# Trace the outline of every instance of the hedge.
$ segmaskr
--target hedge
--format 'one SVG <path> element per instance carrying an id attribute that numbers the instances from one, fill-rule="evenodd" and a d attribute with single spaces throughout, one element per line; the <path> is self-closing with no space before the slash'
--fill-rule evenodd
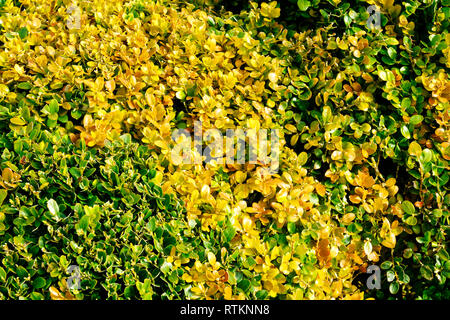
<path id="1" fill-rule="evenodd" d="M 168 1 L 118 0 L 68 1 L 0 0 L 0 173 L 0 299 L 449 299 L 450 264 L 448 251 L 450 134 L 449 129 L 450 68 L 449 2 L 408 0 L 403 2 L 322 0 L 275 2 Z M 171 137 L 175 128 L 192 131 L 197 120 L 206 129 L 279 129 L 280 172 L 267 175 L 264 164 L 176 163 L 169 156 L 176 143 Z M 378 290 L 367 289 L 367 267 L 378 264 L 382 270 L 382 287 Z M 370 5 L 378 5 L 381 28 L 367 27 Z M 69 288 L 72 266 L 79 267 L 81 281 L 79 289 Z"/>

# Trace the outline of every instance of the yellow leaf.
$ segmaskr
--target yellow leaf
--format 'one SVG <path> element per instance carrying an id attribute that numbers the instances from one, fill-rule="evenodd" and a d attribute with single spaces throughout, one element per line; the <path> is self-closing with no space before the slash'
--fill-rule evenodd
<path id="1" fill-rule="evenodd" d="M 371 254 L 372 250 L 372 245 L 370 241 L 366 241 L 364 245 L 364 251 L 367 256 L 369 256 Z"/>
<path id="2" fill-rule="evenodd" d="M 5 84 L 0 84 L 0 97 L 4 97 L 9 93 L 9 89 L 8 86 L 4 85 Z"/>
<path id="3" fill-rule="evenodd" d="M 22 119 L 19 117 L 13 117 L 15 118 L 11 118 L 10 120 L 12 124 L 22 126 L 26 124 L 26 122 Z"/>
<path id="4" fill-rule="evenodd" d="M 237 183 L 240 184 L 244 182 L 247 177 L 247 173 L 241 171 L 237 171 L 235 174 L 235 178 Z"/>
<path id="5" fill-rule="evenodd" d="M 116 84 L 115 86 L 115 82 L 112 78 L 111 80 L 105 82 L 105 86 L 108 91 L 113 92 L 115 90 Z"/>
<path id="6" fill-rule="evenodd" d="M 4 168 L 2 172 L 2 176 L 3 180 L 7 181 L 11 181 L 12 180 L 14 175 L 13 171 L 9 168 Z"/>
<path id="7" fill-rule="evenodd" d="M 287 130 L 293 133 L 294 133 L 298 130 L 297 129 L 294 125 L 290 124 L 287 124 L 285 127 Z"/>
<path id="8" fill-rule="evenodd" d="M 419 157 L 422 152 L 422 149 L 420 145 L 415 141 L 414 141 L 409 145 L 408 152 L 411 156 L 412 155 Z"/>
<path id="9" fill-rule="evenodd" d="M 215 265 L 216 263 L 216 259 L 215 255 L 211 252 L 208 252 L 207 256 L 208 260 L 208 261 L 211 265 Z"/>
<path id="10" fill-rule="evenodd" d="M 275 72 L 271 72 L 270 74 L 269 72 L 268 78 L 271 82 L 276 83 L 278 80 L 277 74 Z"/>
<path id="11" fill-rule="evenodd" d="M 59 292 L 59 290 L 52 286 L 49 289 L 51 299 L 54 300 L 65 300 L 63 295 Z"/>
<path id="12" fill-rule="evenodd" d="M 390 232 L 388 235 L 388 237 L 382 241 L 382 245 L 388 248 L 392 248 L 391 249 L 395 248 L 396 242 L 396 237 L 394 233 Z"/>
<path id="13" fill-rule="evenodd" d="M 326 193 L 326 190 L 325 186 L 324 186 L 320 183 L 319 183 L 314 187 L 316 188 L 316 192 L 321 196 L 324 197 Z"/>
<path id="14" fill-rule="evenodd" d="M 341 221 L 346 225 L 350 224 L 354 219 L 355 218 L 355 214 L 353 213 L 348 213 L 343 216 Z"/>
<path id="15" fill-rule="evenodd" d="M 201 196 L 202 198 L 206 198 L 209 197 L 210 193 L 210 187 L 207 185 L 203 185 L 201 191 Z"/>

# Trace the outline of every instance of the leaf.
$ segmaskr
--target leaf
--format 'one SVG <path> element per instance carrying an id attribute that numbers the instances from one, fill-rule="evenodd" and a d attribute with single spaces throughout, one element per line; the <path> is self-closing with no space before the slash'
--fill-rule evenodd
<path id="1" fill-rule="evenodd" d="M 256 299 L 260 300 L 264 300 L 268 296 L 268 292 L 265 290 L 260 290 L 255 293 L 255 295 Z"/>
<path id="2" fill-rule="evenodd" d="M 394 234 L 390 232 L 389 237 L 382 241 L 382 245 L 388 248 L 393 249 L 395 248 L 396 242 L 396 238 Z"/>
<path id="3" fill-rule="evenodd" d="M 366 241 L 368 242 L 365 242 L 364 247 L 364 251 L 367 256 L 369 256 L 372 251 L 372 243 L 370 241 Z"/>
<path id="4" fill-rule="evenodd" d="M 50 296 L 52 300 L 65 300 L 63 295 L 61 294 L 59 290 L 52 286 L 52 287 L 49 288 Z"/>
<path id="5" fill-rule="evenodd" d="M 296 229 L 296 227 L 295 223 L 291 222 L 290 221 L 287 225 L 288 232 L 291 234 L 295 233 Z"/>
<path id="6" fill-rule="evenodd" d="M 397 282 L 392 282 L 389 287 L 389 290 L 391 294 L 396 295 L 399 290 L 399 283 Z"/>
<path id="7" fill-rule="evenodd" d="M 4 268 L 0 267 L 0 283 L 4 283 L 6 280 L 6 272 Z"/>
<path id="8" fill-rule="evenodd" d="M 391 45 L 398 45 L 399 43 L 397 39 L 395 38 L 387 38 L 386 40 L 386 44 Z"/>
<path id="9" fill-rule="evenodd" d="M 0 189 L 0 207 L 7 196 L 7 190 L 3 189 Z"/>
<path id="10" fill-rule="evenodd" d="M 36 289 L 40 289 L 44 287 L 45 287 L 46 283 L 46 280 L 44 278 L 40 277 L 36 278 L 33 282 L 33 287 Z"/>
<path id="11" fill-rule="evenodd" d="M 69 170 L 69 171 L 73 177 L 77 179 L 81 177 L 81 173 L 80 169 L 75 167 L 71 167 Z"/>
<path id="12" fill-rule="evenodd" d="M 438 253 L 439 258 L 443 261 L 446 261 L 450 259 L 450 257 L 448 253 L 445 249 L 443 249 L 443 248 L 439 250 Z"/>
<path id="13" fill-rule="evenodd" d="M 228 243 L 229 242 L 234 238 L 236 232 L 234 228 L 231 226 L 227 227 L 224 231 L 224 235 Z"/>
<path id="14" fill-rule="evenodd" d="M 308 159 L 308 154 L 304 151 L 299 154 L 297 159 L 298 163 L 296 163 L 300 166 L 301 166 L 305 165 Z"/>
<path id="15" fill-rule="evenodd" d="M 411 137 L 409 130 L 407 125 L 403 125 L 400 130 L 402 135 L 407 139 L 410 139 Z"/>
<path id="16" fill-rule="evenodd" d="M 390 58 L 395 60 L 397 55 L 397 54 L 396 50 L 392 47 L 389 47 L 387 50 L 388 55 Z"/>
<path id="17" fill-rule="evenodd" d="M 389 272 L 388 270 L 386 274 L 387 280 L 388 282 L 392 282 L 395 278 L 395 272 L 391 270 L 389 270 Z"/>
<path id="18" fill-rule="evenodd" d="M 4 84 L 0 84 L 0 97 L 4 97 L 9 93 L 9 89 L 8 86 L 7 86 Z"/>
<path id="19" fill-rule="evenodd" d="M 14 175 L 13 171 L 9 168 L 4 168 L 2 172 L 2 176 L 3 180 L 10 181 L 13 179 Z"/>
<path id="20" fill-rule="evenodd" d="M 298 87 L 303 89 L 304 90 L 299 89 L 299 93 L 298 98 L 301 100 L 308 100 L 311 98 L 312 94 L 311 90 L 310 89 L 305 83 L 301 82 L 299 82 L 298 85 Z"/>
<path id="21" fill-rule="evenodd" d="M 330 107 L 328 106 L 324 106 L 322 113 L 322 118 L 324 123 L 326 123 L 330 120 L 332 116 L 332 112 Z"/>
<path id="22" fill-rule="evenodd" d="M 420 269 L 420 274 L 427 280 L 431 281 L 433 278 L 433 272 L 429 266 L 423 265 Z"/>
<path id="23" fill-rule="evenodd" d="M 421 115 L 414 115 L 410 118 L 409 122 L 410 124 L 415 125 L 416 125 L 422 122 L 423 120 L 423 116 Z"/>
<path id="24" fill-rule="evenodd" d="M 401 103 L 402 108 L 405 109 L 409 108 L 411 105 L 411 99 L 409 98 L 404 98 Z"/>
<path id="25" fill-rule="evenodd" d="M 59 111 L 59 107 L 58 103 L 56 99 L 52 99 L 49 104 L 48 107 L 48 111 L 52 114 L 58 113 Z"/>
<path id="26" fill-rule="evenodd" d="M 29 275 L 27 270 L 23 267 L 22 266 L 18 266 L 16 269 L 16 272 L 19 277 L 20 278 L 22 279 L 28 276 Z"/>
<path id="27" fill-rule="evenodd" d="M 420 156 L 422 149 L 420 145 L 415 141 L 411 142 L 408 149 L 408 153 L 411 155 L 418 156 Z"/>
<path id="28" fill-rule="evenodd" d="M 242 279 L 237 285 L 237 287 L 241 289 L 245 292 L 249 289 L 251 284 L 249 280 L 245 279 Z"/>
<path id="29" fill-rule="evenodd" d="M 186 96 L 186 95 L 183 91 L 179 91 L 176 93 L 176 97 L 180 100 L 184 100 Z"/>
<path id="30" fill-rule="evenodd" d="M 23 28 L 19 29 L 18 33 L 21 39 L 23 39 L 27 37 L 28 33 L 28 31 L 26 27 L 21 27 Z"/>
<path id="31" fill-rule="evenodd" d="M 16 86 L 20 89 L 24 90 L 28 90 L 32 88 L 32 85 L 28 82 L 22 82 L 20 83 Z"/>
<path id="32" fill-rule="evenodd" d="M 31 300 L 44 300 L 45 298 L 41 293 L 37 292 L 32 292 L 30 295 Z"/>
<path id="33" fill-rule="evenodd" d="M 84 215 L 75 226 L 76 228 L 77 233 L 81 234 L 87 230 L 89 225 L 89 217 L 88 215 Z"/>
<path id="34" fill-rule="evenodd" d="M 431 149 L 425 148 L 422 152 L 419 158 L 419 161 L 424 165 L 428 164 L 432 159 L 433 155 L 432 151 L 430 150 Z"/>
<path id="35" fill-rule="evenodd" d="M 411 216 L 407 218 L 405 222 L 409 225 L 413 226 L 417 224 L 417 218 L 413 216 Z"/>
<path id="36" fill-rule="evenodd" d="M 51 199 L 47 201 L 47 206 L 50 212 L 53 216 L 57 217 L 59 212 L 59 207 L 57 203 L 54 199 Z"/>
<path id="37" fill-rule="evenodd" d="M 311 3 L 310 1 L 306 0 L 298 0 L 297 3 L 298 6 L 301 11 L 305 11 L 310 7 Z"/>
<path id="38" fill-rule="evenodd" d="M 409 215 L 413 215 L 415 212 L 415 208 L 413 204 L 409 201 L 406 200 L 402 202 L 401 206 L 404 212 L 408 214 Z"/>
<path id="39" fill-rule="evenodd" d="M 26 124 L 26 123 L 22 118 L 18 117 L 14 117 L 10 119 L 10 121 L 12 124 L 22 126 Z"/>

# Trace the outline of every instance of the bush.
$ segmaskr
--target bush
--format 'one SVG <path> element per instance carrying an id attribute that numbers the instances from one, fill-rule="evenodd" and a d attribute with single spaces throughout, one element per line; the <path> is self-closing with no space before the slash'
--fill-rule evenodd
<path id="1" fill-rule="evenodd" d="M 448 162 L 450 158 L 449 129 L 449 1 L 422 2 L 358 1 L 237 2 L 239 10 L 227 11 L 225 1 L 127 1 L 79 3 L 77 8 L 69 2 L 5 1 L 1 3 L 0 100 L 1 137 L 0 224 L 1 249 L 0 292 L 4 298 L 134 299 L 138 298 L 193 299 L 361 299 L 369 297 L 395 299 L 448 299 L 449 256 L 447 251 L 449 219 Z M 169 155 L 175 144 L 171 134 L 175 128 L 193 131 L 194 121 L 202 121 L 203 129 L 280 129 L 280 166 L 278 174 L 265 175 L 265 164 L 175 163 Z M 365 281 L 366 268 L 374 264 L 382 266 L 382 290 L 368 290 Z M 69 265 L 80 266 L 82 289 L 68 292 Z M 367 28 L 368 6 L 376 3 L 380 9 L 381 29 Z"/>

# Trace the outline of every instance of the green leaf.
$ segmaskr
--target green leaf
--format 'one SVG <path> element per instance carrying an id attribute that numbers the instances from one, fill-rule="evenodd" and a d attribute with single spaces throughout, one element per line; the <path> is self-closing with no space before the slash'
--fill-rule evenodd
<path id="1" fill-rule="evenodd" d="M 32 292 L 30 295 L 31 300 L 43 300 L 46 298 L 40 293 L 36 292 Z"/>
<path id="2" fill-rule="evenodd" d="M 47 203 L 47 206 L 50 212 L 53 216 L 58 216 L 59 211 L 59 207 L 57 203 L 54 199 L 49 199 Z"/>
<path id="3" fill-rule="evenodd" d="M 443 261 L 446 261 L 450 259 L 450 257 L 448 253 L 445 249 L 443 249 L 443 248 L 439 250 L 438 253 L 439 258 Z"/>
<path id="4" fill-rule="evenodd" d="M 73 177 L 77 179 L 81 177 L 81 173 L 80 169 L 75 167 L 71 167 L 69 170 L 69 171 L 72 175 Z"/>
<path id="5" fill-rule="evenodd" d="M 298 0 L 297 3 L 298 6 L 301 11 L 305 11 L 310 7 L 311 3 L 310 1 L 306 0 Z"/>
<path id="6" fill-rule="evenodd" d="M 6 281 L 6 272 L 4 268 L 0 267 L 0 282 L 3 283 Z"/>
<path id="7" fill-rule="evenodd" d="M 24 90 L 28 90 L 32 88 L 32 85 L 28 82 L 22 82 L 20 83 L 16 86 L 20 89 Z"/>
<path id="8" fill-rule="evenodd" d="M 419 158 L 419 161 L 424 165 L 428 164 L 432 159 L 433 155 L 432 151 L 430 150 L 431 149 L 425 148 L 422 152 Z"/>
<path id="9" fill-rule="evenodd" d="M 326 123 L 330 120 L 332 116 L 332 112 L 330 107 L 328 106 L 324 106 L 322 113 L 322 118 L 324 122 L 325 123 Z"/>
<path id="10" fill-rule="evenodd" d="M 25 105 L 26 106 L 23 106 L 21 113 L 22 117 L 28 122 L 30 122 L 32 119 L 29 108 Z"/>
<path id="11" fill-rule="evenodd" d="M 16 269 L 16 272 L 19 277 L 20 278 L 22 279 L 28 276 L 28 272 L 24 267 L 20 266 L 19 265 Z"/>
<path id="12" fill-rule="evenodd" d="M 409 216 L 406 220 L 405 222 L 409 225 L 413 226 L 417 224 L 417 218 L 413 216 Z"/>
<path id="13" fill-rule="evenodd" d="M 403 125 L 400 130 L 402 135 L 407 139 L 410 139 L 411 137 L 409 130 L 407 125 Z"/>
<path id="14" fill-rule="evenodd" d="M 0 207 L 7 196 L 7 190 L 3 189 L 0 189 Z"/>
<path id="15" fill-rule="evenodd" d="M 245 279 L 242 279 L 237 285 L 237 287 L 241 289 L 245 292 L 249 289 L 251 284 L 249 280 Z"/>
<path id="16" fill-rule="evenodd" d="M 58 113 L 59 111 L 59 107 L 58 103 L 56 99 L 52 99 L 49 104 L 48 109 L 48 111 L 52 114 Z"/>
<path id="17" fill-rule="evenodd" d="M 385 261 L 381 264 L 381 268 L 384 270 L 387 270 L 391 268 L 393 265 L 394 264 L 390 261 Z"/>
<path id="18" fill-rule="evenodd" d="M 405 249 L 403 253 L 403 257 L 407 259 L 411 258 L 413 254 L 413 250 L 410 248 L 406 248 L 408 249 Z"/>
<path id="19" fill-rule="evenodd" d="M 161 272 L 164 272 L 162 273 L 166 274 L 171 271 L 172 264 L 167 262 L 164 262 L 160 268 Z"/>
<path id="20" fill-rule="evenodd" d="M 309 100 L 312 96 L 312 92 L 308 86 L 308 85 L 302 82 L 298 82 L 299 92 L 298 98 L 301 100 Z"/>
<path id="21" fill-rule="evenodd" d="M 79 110 L 73 110 L 71 111 L 71 115 L 74 119 L 78 120 L 83 114 L 83 112 Z"/>
<path id="22" fill-rule="evenodd" d="M 33 287 L 36 289 L 40 289 L 44 287 L 45 287 L 46 283 L 46 280 L 44 278 L 40 277 L 36 278 L 33 282 Z"/>
<path id="23" fill-rule="evenodd" d="M 288 232 L 292 234 L 295 233 L 296 229 L 296 227 L 295 223 L 291 222 L 288 222 L 287 226 Z"/>
<path id="24" fill-rule="evenodd" d="M 132 140 L 132 138 L 130 134 L 127 133 L 122 135 L 119 137 L 125 144 L 130 144 Z"/>
<path id="25" fill-rule="evenodd" d="M 28 33 L 28 31 L 26 27 L 22 27 L 24 28 L 19 29 L 18 33 L 21 39 L 23 39 L 27 37 Z"/>
<path id="26" fill-rule="evenodd" d="M 256 299 L 260 300 L 264 300 L 268 295 L 268 292 L 265 290 L 260 290 L 255 293 Z"/>
<path id="27" fill-rule="evenodd" d="M 409 123 L 413 125 L 416 125 L 422 122 L 423 120 L 423 116 L 421 115 L 413 115 L 410 119 Z"/>
<path id="28" fill-rule="evenodd" d="M 420 269 L 420 274 L 427 280 L 431 281 L 433 278 L 433 272 L 429 266 L 423 265 Z"/>
<path id="29" fill-rule="evenodd" d="M 352 21 L 351 17 L 347 15 L 345 15 L 344 18 L 344 22 L 347 27 L 349 27 Z"/>
<path id="30" fill-rule="evenodd" d="M 422 149 L 420 145 L 416 141 L 412 141 L 409 146 L 408 151 L 409 154 L 412 155 L 416 156 L 420 156 Z"/>
<path id="31" fill-rule="evenodd" d="M 236 232 L 234 228 L 232 226 L 228 226 L 224 231 L 224 235 L 228 243 L 230 241 L 234 238 Z"/>
<path id="32" fill-rule="evenodd" d="M 405 109 L 409 108 L 411 105 L 411 99 L 409 98 L 404 98 L 401 103 L 402 108 Z"/>
<path id="33" fill-rule="evenodd" d="M 176 97 L 180 100 L 184 100 L 186 98 L 186 94 L 182 91 L 178 91 L 176 94 Z"/>
<path id="34" fill-rule="evenodd" d="M 392 47 L 389 47 L 387 50 L 388 55 L 390 58 L 395 60 L 397 55 L 397 54 L 396 50 Z"/>
<path id="35" fill-rule="evenodd" d="M 397 39 L 395 38 L 387 38 L 386 40 L 386 44 L 391 45 L 398 45 L 399 43 Z"/>
<path id="36" fill-rule="evenodd" d="M 409 201 L 405 200 L 406 201 L 403 201 L 401 206 L 404 212 L 410 215 L 414 214 L 415 213 L 415 209 L 413 204 Z"/>
<path id="37" fill-rule="evenodd" d="M 76 225 L 77 234 L 78 233 L 82 233 L 86 231 L 89 225 L 89 216 L 86 215 L 82 217 Z"/>
<path id="38" fill-rule="evenodd" d="M 394 282 L 390 284 L 389 289 L 390 293 L 394 295 L 399 291 L 399 284 L 398 282 Z"/>
<path id="39" fill-rule="evenodd" d="M 395 272 L 391 270 L 390 270 L 386 273 L 387 279 L 388 282 L 392 282 L 395 278 Z"/>
<path id="40" fill-rule="evenodd" d="M 19 117 L 14 117 L 10 119 L 10 122 L 15 125 L 22 126 L 26 124 L 26 122 L 22 119 Z"/>

